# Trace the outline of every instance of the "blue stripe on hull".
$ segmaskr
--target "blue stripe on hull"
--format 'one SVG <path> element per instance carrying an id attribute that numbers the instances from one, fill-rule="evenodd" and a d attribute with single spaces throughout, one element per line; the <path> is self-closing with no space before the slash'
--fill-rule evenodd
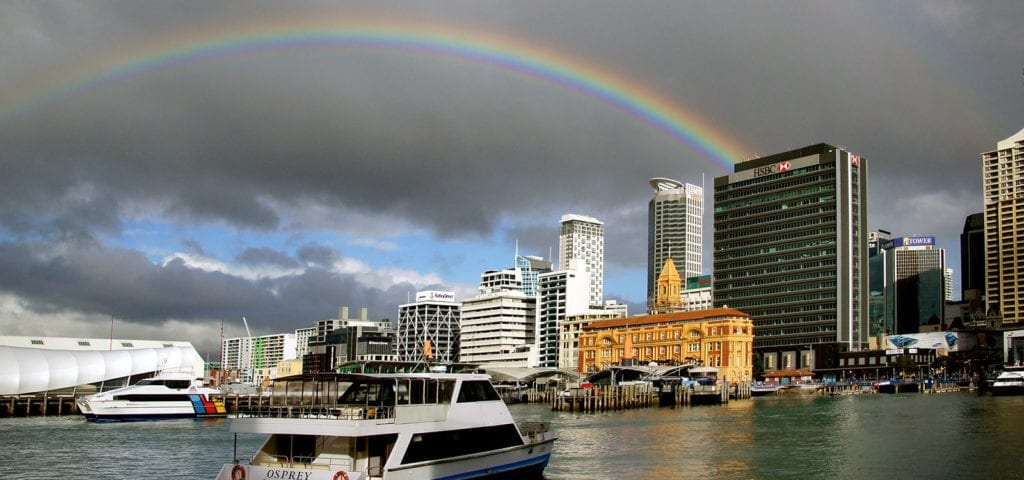
<path id="1" fill-rule="evenodd" d="M 541 478 L 542 473 L 548 463 L 551 453 L 513 463 L 444 477 L 440 477 L 434 480 L 455 480 L 486 479 L 490 480 L 509 479 Z"/>

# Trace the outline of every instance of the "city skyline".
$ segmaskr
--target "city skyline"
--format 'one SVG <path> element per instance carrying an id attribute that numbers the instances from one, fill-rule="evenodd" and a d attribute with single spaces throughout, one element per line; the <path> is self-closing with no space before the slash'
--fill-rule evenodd
<path id="1" fill-rule="evenodd" d="M 186 8 L 173 3 L 0 4 L 0 273 L 0 331 L 7 335 L 108 336 L 193 341 L 200 353 L 216 352 L 222 321 L 227 338 L 243 334 L 242 315 L 256 335 L 291 330 L 334 315 L 339 306 L 368 307 L 371 319 L 396 319 L 399 305 L 420 290 L 454 291 L 461 301 L 475 294 L 481 272 L 513 266 L 515 252 L 553 260 L 560 215 L 570 212 L 601 219 L 605 227 L 604 298 L 629 304 L 634 314 L 646 310 L 646 211 L 650 178 L 665 177 L 692 184 L 727 174 L 739 162 L 825 141 L 871 160 L 868 229 L 931 236 L 946 250 L 959 295 L 959 236 L 967 215 L 983 211 L 981 154 L 1024 127 L 1021 65 L 1012 63 L 1024 41 L 1023 14 L 1015 2 L 963 3 L 952 0 L 837 4 L 652 2 L 640 8 L 615 2 L 557 4 L 426 2 L 397 6 L 372 2 L 339 2 L 330 6 L 235 3 Z M 710 273 L 713 204 L 704 214 L 704 273 Z"/>

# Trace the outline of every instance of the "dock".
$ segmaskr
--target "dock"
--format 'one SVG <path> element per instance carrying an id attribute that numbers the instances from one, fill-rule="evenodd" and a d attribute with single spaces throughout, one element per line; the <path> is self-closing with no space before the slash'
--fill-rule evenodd
<path id="1" fill-rule="evenodd" d="M 557 411 L 584 412 L 597 412 L 644 408 L 655 406 L 684 406 L 727 403 L 732 399 L 747 399 L 751 397 L 749 384 L 738 384 L 723 388 L 719 386 L 689 386 L 667 385 L 658 390 L 652 384 L 631 384 L 569 389 L 549 398 L 552 410 Z"/>
<path id="2" fill-rule="evenodd" d="M 43 393 L 18 395 L 9 395 L 0 397 L 0 418 L 21 417 L 38 417 L 76 415 L 80 414 L 75 399 L 86 394 L 79 394 L 68 392 L 47 392 Z M 269 398 L 256 394 L 223 394 L 211 396 L 211 400 L 224 402 L 229 415 L 259 409 Z"/>

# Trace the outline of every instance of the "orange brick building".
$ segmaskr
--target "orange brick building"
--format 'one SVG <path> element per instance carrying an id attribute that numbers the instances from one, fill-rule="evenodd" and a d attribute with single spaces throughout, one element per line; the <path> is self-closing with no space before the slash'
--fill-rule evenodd
<path id="1" fill-rule="evenodd" d="M 717 367 L 719 378 L 740 382 L 752 380 L 753 324 L 749 315 L 734 309 L 720 308 L 700 311 L 667 313 L 597 321 L 583 327 L 580 333 L 578 372 L 592 373 L 613 365 L 622 365 L 623 361 L 631 359 L 642 365 L 654 362 L 665 364 L 699 362 L 702 366 Z"/>

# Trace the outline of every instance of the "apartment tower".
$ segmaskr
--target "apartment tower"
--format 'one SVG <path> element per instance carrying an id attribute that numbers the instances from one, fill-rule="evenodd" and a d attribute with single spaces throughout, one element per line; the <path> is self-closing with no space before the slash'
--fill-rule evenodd
<path id="1" fill-rule="evenodd" d="M 652 307 L 657 295 L 657 282 L 666 260 L 671 258 L 682 279 L 700 276 L 702 271 L 704 191 L 702 187 L 682 183 L 671 179 L 658 177 L 650 180 L 650 185 L 655 191 L 655 195 L 649 202 L 648 234 L 647 293 L 648 308 Z"/>
<path id="2" fill-rule="evenodd" d="M 589 305 L 596 306 L 602 305 L 603 301 L 604 226 L 602 222 L 594 218 L 580 215 L 568 214 L 562 216 L 561 220 L 559 242 L 559 254 L 558 269 L 567 270 L 572 260 L 577 259 L 583 262 L 590 278 L 589 289 Z"/>
<path id="3" fill-rule="evenodd" d="M 1018 324 L 1024 321 L 1024 266 L 1024 238 L 1021 234 L 1024 230 L 1024 129 L 997 144 L 996 150 L 982 153 L 986 263 L 985 263 L 987 310 L 992 314 L 1001 316 L 1003 324 Z"/>

